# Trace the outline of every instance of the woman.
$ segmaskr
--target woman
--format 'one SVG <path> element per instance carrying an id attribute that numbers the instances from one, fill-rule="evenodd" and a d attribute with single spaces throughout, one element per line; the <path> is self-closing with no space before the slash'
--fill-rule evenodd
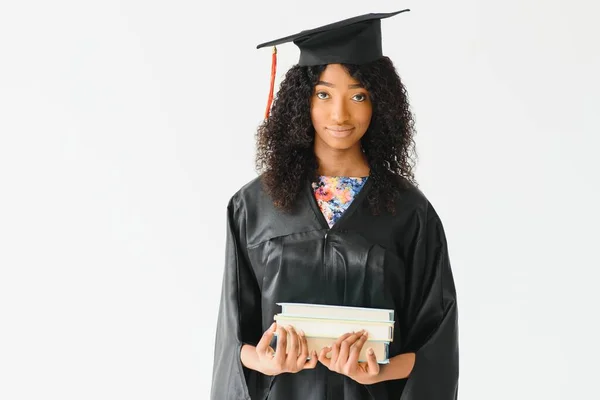
<path id="1" fill-rule="evenodd" d="M 212 399 L 272 399 L 276 400 L 363 399 L 444 400 L 458 397 L 458 336 L 456 296 L 442 223 L 429 201 L 416 187 L 412 169 L 413 125 L 405 90 L 390 59 L 381 54 L 380 20 L 399 13 L 363 15 L 258 46 L 262 47 L 292 41 L 301 48 L 300 62 L 287 72 L 268 117 L 258 130 L 257 167 L 263 174 L 240 189 L 229 201 L 227 251 L 215 348 Z M 361 332 L 345 334 L 319 353 L 308 354 L 304 333 L 271 323 L 281 301 L 394 309 L 396 318 L 389 364 L 379 365 L 373 356 L 360 364 L 356 358 L 367 338 Z M 276 331 L 278 339 L 276 350 L 269 346 Z M 290 352 L 285 351 L 287 341 L 291 342 Z"/>

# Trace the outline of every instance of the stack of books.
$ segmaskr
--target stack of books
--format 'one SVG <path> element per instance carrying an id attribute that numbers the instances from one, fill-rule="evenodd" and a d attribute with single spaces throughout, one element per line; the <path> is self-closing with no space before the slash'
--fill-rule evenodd
<path id="1" fill-rule="evenodd" d="M 282 307 L 282 312 L 274 316 L 275 321 L 280 325 L 285 326 L 290 325 L 297 331 L 303 330 L 307 339 L 309 356 L 314 349 L 318 355 L 322 348 L 330 345 L 338 338 L 346 333 L 364 330 L 368 333 L 368 339 L 363 346 L 358 361 L 367 361 L 367 349 L 373 348 L 378 363 L 384 364 L 389 362 L 389 344 L 393 341 L 394 327 L 394 310 L 382 309 L 297 303 L 276 303 Z"/>

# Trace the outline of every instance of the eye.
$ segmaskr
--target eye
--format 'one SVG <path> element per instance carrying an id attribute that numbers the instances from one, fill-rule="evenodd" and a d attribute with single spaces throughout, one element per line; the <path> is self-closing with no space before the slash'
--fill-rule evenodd
<path id="1" fill-rule="evenodd" d="M 360 102 L 361 102 L 365 101 L 367 98 L 366 94 L 362 93 L 359 93 L 355 95 L 351 98 L 355 101 Z"/>
<path id="2" fill-rule="evenodd" d="M 325 92 L 317 92 L 316 95 L 316 97 L 323 100 L 328 98 L 330 96 Z"/>

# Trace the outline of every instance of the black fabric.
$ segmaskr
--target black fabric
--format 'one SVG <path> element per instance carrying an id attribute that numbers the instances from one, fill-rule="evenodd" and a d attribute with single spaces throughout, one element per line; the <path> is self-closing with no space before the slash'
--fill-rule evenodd
<path id="1" fill-rule="evenodd" d="M 303 66 L 336 63 L 361 64 L 367 63 L 382 57 L 381 20 L 410 10 L 407 9 L 391 13 L 374 13 L 362 15 L 305 31 L 279 39 L 260 44 L 256 48 L 279 45 L 288 42 L 293 42 L 300 48 L 300 56 L 298 64 Z"/>
<path id="2" fill-rule="evenodd" d="M 397 213 L 373 216 L 366 201 L 372 182 L 370 178 L 349 207 L 331 229 L 328 225 L 317 204 L 308 180 L 295 212 L 286 215 L 276 209 L 264 191 L 260 176 L 239 190 L 231 199 L 228 206 L 226 257 L 215 347 L 211 400 L 321 400 L 325 399 L 354 400 L 448 400 L 458 398 L 458 332 L 456 295 L 444 230 L 437 213 L 421 191 L 414 187 L 404 190 L 396 205 Z M 386 381 L 371 385 L 362 385 L 348 377 L 330 371 L 319 363 L 316 369 L 269 377 L 241 366 L 240 350 L 243 343 L 256 345 L 262 334 L 272 323 L 274 314 L 280 311 L 277 302 L 298 302 L 394 309 L 396 317 L 394 339 L 390 346 L 390 357 L 407 352 L 416 352 L 415 367 L 407 379 Z"/>

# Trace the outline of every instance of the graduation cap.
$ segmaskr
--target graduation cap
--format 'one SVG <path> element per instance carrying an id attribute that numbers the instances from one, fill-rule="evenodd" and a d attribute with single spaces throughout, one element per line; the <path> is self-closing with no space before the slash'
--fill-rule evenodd
<path id="1" fill-rule="evenodd" d="M 276 67 L 276 56 L 277 52 L 276 45 L 292 42 L 300 48 L 300 58 L 298 64 L 304 66 L 338 63 L 355 64 L 364 64 L 382 58 L 381 20 L 410 10 L 406 9 L 389 13 L 370 13 L 340 21 L 267 42 L 258 45 L 257 49 L 269 46 L 273 46 L 271 77 L 271 85 L 268 104 L 265 114 L 265 119 L 268 117 L 273 96 Z"/>

